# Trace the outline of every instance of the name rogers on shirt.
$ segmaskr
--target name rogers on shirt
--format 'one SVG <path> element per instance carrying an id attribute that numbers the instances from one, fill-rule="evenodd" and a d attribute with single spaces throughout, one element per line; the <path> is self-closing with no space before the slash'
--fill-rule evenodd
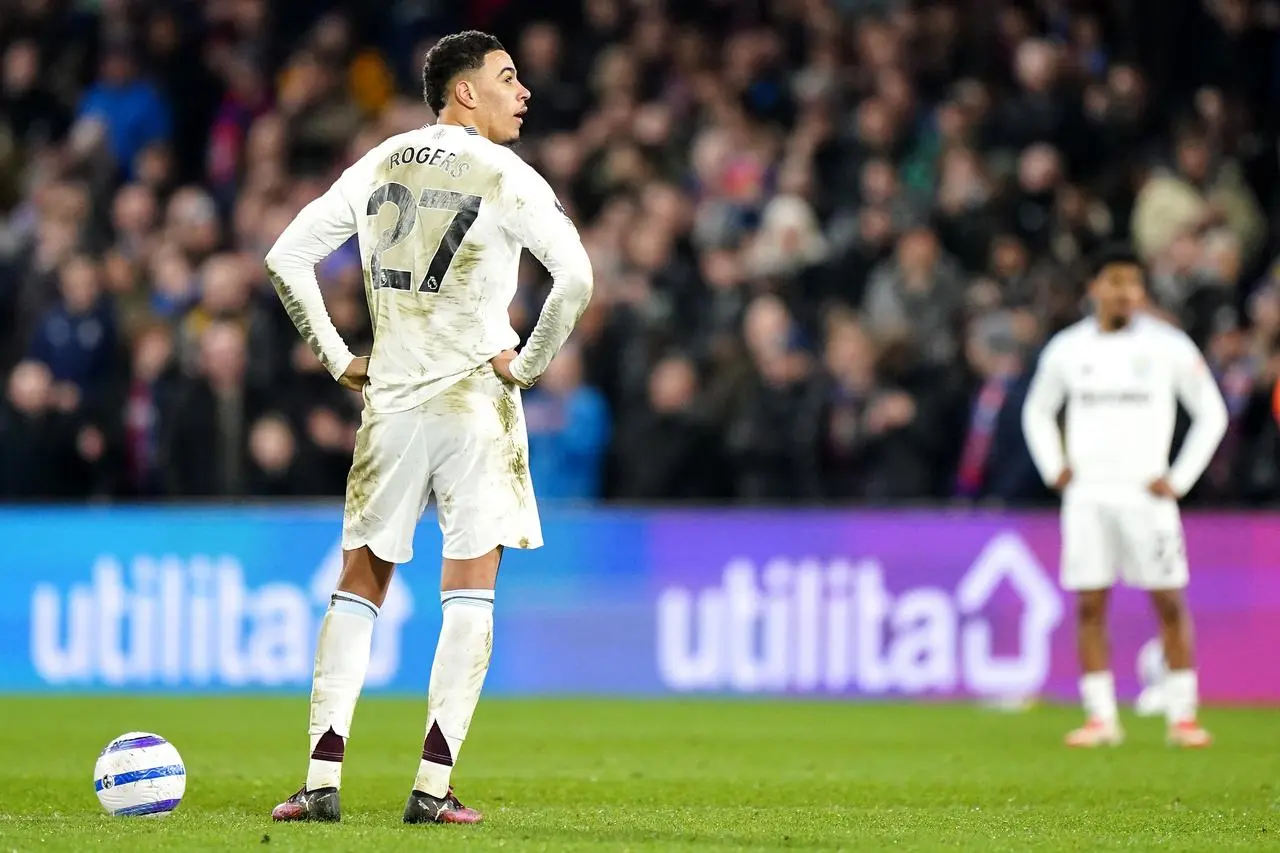
<path id="1" fill-rule="evenodd" d="M 440 148 L 425 146 L 418 148 L 410 146 L 391 154 L 388 160 L 388 169 L 413 164 L 435 166 L 454 179 L 459 179 L 471 169 L 471 163 L 466 160 L 459 160 L 456 153 Z"/>

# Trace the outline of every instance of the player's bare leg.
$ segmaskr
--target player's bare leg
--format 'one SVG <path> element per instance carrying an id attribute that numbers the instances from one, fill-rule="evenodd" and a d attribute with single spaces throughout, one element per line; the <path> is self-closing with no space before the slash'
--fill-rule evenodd
<path id="1" fill-rule="evenodd" d="M 494 592 L 503 549 L 499 547 L 480 558 L 460 560 L 445 558 L 442 570 L 442 626 L 431 675 L 426 733 L 418 772 L 404 812 L 405 823 L 478 823 L 482 814 L 461 804 L 453 793 L 449 778 L 467 734 L 487 673 L 492 648 Z"/>
<path id="2" fill-rule="evenodd" d="M 350 735 L 352 719 L 368 668 L 374 623 L 386 596 L 395 568 L 393 564 L 378 557 L 366 545 L 343 553 L 342 573 L 319 631 L 310 706 L 310 760 L 305 786 L 273 810 L 272 817 L 278 821 L 318 820 L 335 821 L 340 819 L 339 789 L 346 742 Z"/>
<path id="3" fill-rule="evenodd" d="M 1077 633 L 1078 651 L 1081 667 L 1080 691 L 1086 714 L 1085 726 L 1068 733 L 1066 740 L 1068 747 L 1093 747 L 1119 744 L 1124 737 L 1119 725 L 1113 677 L 1109 667 L 1110 653 L 1106 622 L 1108 589 L 1079 591 L 1077 599 Z"/>
<path id="4" fill-rule="evenodd" d="M 1182 589 L 1151 591 L 1151 601 L 1160 624 L 1161 638 L 1169 671 L 1165 683 L 1167 700 L 1166 707 L 1169 744 L 1194 748 L 1209 746 L 1212 737 L 1197 723 L 1198 683 L 1195 667 L 1192 619 Z"/>

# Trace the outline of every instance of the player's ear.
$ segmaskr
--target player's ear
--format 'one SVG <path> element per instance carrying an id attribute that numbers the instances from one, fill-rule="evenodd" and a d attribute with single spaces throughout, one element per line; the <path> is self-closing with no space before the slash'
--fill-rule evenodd
<path id="1" fill-rule="evenodd" d="M 475 108 L 478 103 L 474 86 L 471 82 L 465 79 L 458 79 L 454 86 L 454 98 L 461 104 L 469 108 Z"/>

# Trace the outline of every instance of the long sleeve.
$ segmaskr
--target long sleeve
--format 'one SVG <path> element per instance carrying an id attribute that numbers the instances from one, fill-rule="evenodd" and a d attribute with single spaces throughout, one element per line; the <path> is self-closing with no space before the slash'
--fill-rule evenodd
<path id="1" fill-rule="evenodd" d="M 541 262 L 552 276 L 553 286 L 545 301 L 538 319 L 521 353 L 510 365 L 511 374 L 525 387 L 533 385 L 542 374 L 568 338 L 589 303 L 593 290 L 593 276 L 589 258 L 576 229 L 544 179 L 525 163 L 517 160 L 515 167 L 507 174 L 502 191 L 502 202 L 505 212 L 504 227 Z"/>
<path id="2" fill-rule="evenodd" d="M 1045 348 L 1037 366 L 1022 411 L 1022 425 L 1028 450 L 1044 482 L 1051 485 L 1055 483 L 1066 468 L 1066 463 L 1061 432 L 1058 427 L 1057 417 L 1065 400 L 1067 391 L 1060 363 L 1060 348 L 1051 342 Z"/>
<path id="3" fill-rule="evenodd" d="M 342 376 L 354 358 L 328 313 L 314 267 L 357 232 L 356 215 L 344 191 L 344 184 L 351 180 L 353 166 L 322 196 L 308 204 L 286 228 L 267 255 L 265 263 L 269 277 L 292 322 L 335 380 Z"/>
<path id="4" fill-rule="evenodd" d="M 1228 427 L 1228 411 L 1217 384 L 1203 357 L 1188 338 L 1180 337 L 1178 351 L 1174 354 L 1175 388 L 1178 398 L 1190 415 L 1192 424 L 1176 460 L 1170 470 L 1167 482 L 1180 497 L 1190 491 L 1210 463 Z"/>

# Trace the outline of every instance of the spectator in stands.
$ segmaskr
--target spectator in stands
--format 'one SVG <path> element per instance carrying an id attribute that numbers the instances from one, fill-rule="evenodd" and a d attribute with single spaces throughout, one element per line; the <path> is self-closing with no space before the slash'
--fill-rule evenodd
<path id="1" fill-rule="evenodd" d="M 255 121 L 268 113 L 268 85 L 261 72 L 248 56 L 231 54 L 226 61 L 228 84 L 208 132 L 208 153 L 207 174 L 210 185 L 226 207 L 233 203 L 238 181 L 244 170 L 244 158 L 248 137 Z"/>
<path id="2" fill-rule="evenodd" d="M 315 494 L 333 485 L 324 481 L 324 472 L 312 464 L 288 420 L 280 414 L 267 414 L 254 423 L 249 433 L 248 446 L 249 461 L 246 494 L 268 497 L 295 497 Z"/>
<path id="3" fill-rule="evenodd" d="M 362 397 L 337 385 L 310 348 L 304 341 L 299 340 L 294 343 L 290 358 L 293 374 L 287 386 L 277 390 L 277 404 L 281 406 L 299 446 L 297 454 L 305 464 L 310 477 L 306 481 L 321 494 L 337 495 L 343 493 L 354 445 L 355 430 L 359 422 Z"/>
<path id="4" fill-rule="evenodd" d="M 6 441 L 0 457 L 0 496 L 10 499 L 67 498 L 83 495 L 80 459 L 75 446 L 77 422 L 72 413 L 76 400 L 58 396 L 50 370 L 39 362 L 25 361 L 18 364 L 9 375 L 6 401 L 0 409 L 0 428 Z"/>
<path id="5" fill-rule="evenodd" d="M 1235 495 L 1254 503 L 1268 503 L 1280 500 L 1280 430 L 1280 291 L 1273 278 L 1265 281 L 1248 302 L 1248 315 L 1251 331 L 1241 350 L 1229 354 L 1251 363 L 1255 370 L 1249 396 L 1234 414 L 1230 430 L 1236 432 L 1228 446 L 1236 452 L 1233 459 L 1223 461 L 1230 465 L 1231 489 Z"/>
<path id="6" fill-rule="evenodd" d="M 962 428 L 964 437 L 957 469 L 956 495 L 964 498 L 991 500 L 1012 504 L 1034 502 L 1048 497 L 1023 440 L 1020 413 L 1031 375 L 1027 368 L 1027 341 L 1019 337 L 1018 322 L 1034 324 L 1034 317 L 1009 311 L 1001 311 L 984 316 L 973 324 L 967 339 L 967 360 L 975 374 Z"/>
<path id="7" fill-rule="evenodd" d="M 158 245 L 151 255 L 147 271 L 151 285 L 150 312 L 158 318 L 175 321 L 186 313 L 188 307 L 196 301 L 198 285 L 196 276 L 186 255 L 176 243 L 169 242 Z"/>
<path id="8" fill-rule="evenodd" d="M 1073 160 L 1089 147 L 1077 96 L 1068 89 L 1063 79 L 1059 49 L 1047 40 L 1031 38 L 1023 41 L 1017 46 L 1014 56 L 1013 69 L 1018 91 L 1004 106 L 997 119 L 999 145 L 1018 152 L 1036 144 L 1051 143 L 1068 152 L 1068 158 Z"/>
<path id="9" fill-rule="evenodd" d="M 957 345 L 954 331 L 964 292 L 964 280 L 958 263 L 943 252 L 934 231 L 922 226 L 911 229 L 899 240 L 894 258 L 879 265 L 870 275 L 864 307 L 869 330 L 879 338 L 908 334 L 918 343 L 926 359 L 936 363 L 945 363 L 957 354 Z"/>
<path id="10" fill-rule="evenodd" d="M 597 295 L 576 336 L 582 376 L 567 399 L 543 386 L 528 401 L 545 425 L 542 482 L 582 497 L 772 501 L 952 498 L 1039 500 L 1039 483 L 1024 483 L 1025 447 L 1007 418 L 1019 405 L 1028 362 L 1044 338 L 1082 315 L 1080 263 L 1102 242 L 1132 236 L 1151 267 L 1153 305 L 1205 349 L 1233 406 L 1232 433 L 1198 499 L 1280 500 L 1280 436 L 1269 404 L 1276 382 L 1280 307 L 1261 259 L 1280 255 L 1280 237 L 1265 225 L 1280 212 L 1279 90 L 1258 70 L 1276 64 L 1274 26 L 1258 4 L 1211 3 L 1177 31 L 1153 29 L 1109 6 L 993 0 L 986 28 L 968 26 L 957 0 L 654 5 L 586 0 L 536 13 L 508 4 L 495 20 L 535 95 L 519 151 L 546 176 L 581 232 L 596 271 Z M 337 387 L 297 338 L 262 276 L 259 260 L 287 222 L 355 158 L 389 135 L 434 121 L 417 92 L 421 47 L 478 11 L 456 3 L 413 12 L 376 2 L 352 16 L 306 5 L 247 0 L 231 4 L 21 3 L 0 18 L 0 371 L 36 354 L 55 370 L 24 362 L 0 423 L 0 446 L 63 454 L 44 480 L 7 456 L 4 481 L 27 494 L 341 494 L 362 401 Z M 559 482 L 564 401 L 598 391 L 608 411 L 608 477 Z M 369 328 L 357 247 L 350 243 L 317 269 L 332 317 L 355 351 L 368 351 Z M 525 335 L 549 284 L 544 272 L 526 258 L 511 319 Z M 133 371 L 111 371 L 113 345 L 63 330 L 114 329 Z"/>
<path id="11" fill-rule="evenodd" d="M 21 153 L 35 150 L 62 137 L 65 133 L 69 120 L 66 110 L 40 79 L 40 50 L 34 41 L 24 39 L 15 41 L 4 51 L 0 82 L 0 204 L 8 208 L 20 190 L 22 169 L 31 165 Z"/>
<path id="12" fill-rule="evenodd" d="M 920 414 L 916 397 L 884 375 L 873 341 L 854 314 L 836 310 L 827 317 L 823 367 L 814 407 L 822 496 L 828 500 L 865 500 L 880 502 L 929 494 L 936 425 L 928 423 Z"/>
<path id="13" fill-rule="evenodd" d="M 208 258 L 200 269 L 200 300 L 186 313 L 179 331 L 179 357 L 189 372 L 201 357 L 201 341 L 204 331 L 215 322 L 235 323 L 248 340 L 248 347 L 256 355 L 248 370 L 248 381 L 258 389 L 266 389 L 276 372 L 278 355 L 276 332 L 261 301 L 256 300 L 250 273 L 259 267 L 238 254 L 221 253 Z"/>
<path id="14" fill-rule="evenodd" d="M 981 270 L 987 263 L 992 240 L 1002 224 L 1001 212 L 996 207 L 996 187 L 977 152 L 966 146 L 958 145 L 941 153 L 935 203 L 937 228 L 941 245 L 969 271 Z"/>
<path id="15" fill-rule="evenodd" d="M 583 384 L 582 352 L 572 342 L 557 355 L 536 387 L 524 395 L 524 407 L 529 443 L 529 471 L 541 497 L 549 500 L 594 501 L 601 497 L 606 452 L 611 430 L 610 416 L 604 399 L 598 390 Z"/>
<path id="16" fill-rule="evenodd" d="M 48 366 L 55 382 L 66 382 L 74 386 L 82 396 L 94 396 L 100 391 L 115 363 L 117 336 L 115 315 L 110 302 L 101 292 L 100 267 L 94 259 L 84 255 L 77 255 L 62 265 L 59 274 L 59 302 L 47 312 L 40 322 L 29 351 L 29 357 Z"/>
<path id="17" fill-rule="evenodd" d="M 616 446 L 616 493 L 625 500 L 654 501 L 710 500 L 724 498 L 728 484 L 722 482 L 725 468 L 718 434 L 707 414 L 698 408 L 699 381 L 694 362 L 679 354 L 666 356 L 658 362 L 649 377 L 646 398 L 642 405 L 626 412 L 620 421 Z"/>
<path id="18" fill-rule="evenodd" d="M 1052 227 L 1056 196 L 1065 181 L 1065 167 L 1059 150 L 1052 145 L 1041 142 L 1023 149 L 1017 161 L 1016 186 L 1010 200 L 1010 217 L 1013 230 L 1033 252 L 1044 253 L 1051 251 Z"/>
<path id="19" fill-rule="evenodd" d="M 171 242 L 183 252 L 188 263 L 198 265 L 215 252 L 224 239 L 224 235 L 216 204 L 208 192 L 197 186 L 186 186 L 173 193 L 168 202 L 165 219 L 166 240 Z"/>
<path id="20" fill-rule="evenodd" d="M 344 67 L 330 65 L 316 52 L 304 52 L 295 57 L 283 73 L 277 97 L 277 107 L 287 122 L 292 165 L 305 173 L 321 172 L 340 153 L 360 129 L 361 115 L 359 108 L 345 96 L 342 74 Z"/>
<path id="21" fill-rule="evenodd" d="M 1264 239 L 1265 221 L 1253 193 L 1245 183 L 1238 162 L 1215 153 L 1201 130 L 1186 130 L 1176 139 L 1172 168 L 1157 170 L 1140 191 L 1133 214 L 1132 228 L 1138 249 L 1149 262 L 1166 252 L 1180 233 L 1222 227 L 1233 233 L 1241 245 L 1243 260 L 1250 261 Z"/>
<path id="22" fill-rule="evenodd" d="M 162 430 L 172 406 L 176 369 L 174 335 L 167 323 L 155 322 L 136 332 L 131 361 L 131 368 L 127 384 L 118 389 L 109 404 L 116 414 L 108 432 L 119 446 L 121 491 L 125 496 L 154 497 L 164 494 Z"/>
<path id="23" fill-rule="evenodd" d="M 105 46 L 98 82 L 85 93 L 77 114 L 77 121 L 89 120 L 100 123 L 105 129 L 108 151 L 118 169 L 132 175 L 136 158 L 148 145 L 169 142 L 172 132 L 172 118 L 170 106 L 153 84 L 139 76 L 137 46 L 131 42 L 112 39 Z"/>
<path id="24" fill-rule="evenodd" d="M 818 496 L 810 405 L 813 383 L 811 359 L 800 344 L 798 327 L 784 302 L 775 295 L 761 295 L 748 306 L 742 323 L 748 372 L 726 428 L 725 442 L 735 482 L 734 492 L 744 501 L 771 502 L 790 500 L 812 500 Z"/>
<path id="25" fill-rule="evenodd" d="M 1192 231 L 1186 231 L 1175 236 L 1167 249 L 1154 260 L 1151 282 L 1153 300 L 1168 319 L 1182 327 L 1200 347 L 1206 347 L 1213 330 L 1222 326 L 1224 322 L 1234 323 L 1235 305 L 1235 285 L 1240 273 L 1239 243 L 1232 233 L 1224 229 L 1217 229 L 1203 236 Z"/>
<path id="26" fill-rule="evenodd" d="M 113 248 L 123 256 L 131 260 L 145 259 L 153 249 L 158 213 L 158 206 L 155 192 L 147 186 L 137 183 L 131 183 L 120 187 L 112 201 L 111 216 L 111 226 L 114 237 Z"/>
<path id="27" fill-rule="evenodd" d="M 266 409 L 266 400 L 246 382 L 248 356 L 244 329 L 232 322 L 219 319 L 203 330 L 200 336 L 198 373 L 182 380 L 174 391 L 166 425 L 163 455 L 167 494 L 192 497 L 237 497 L 245 494 L 250 482 L 248 442 L 251 426 Z"/>
<path id="28" fill-rule="evenodd" d="M 530 111 L 521 132 L 539 136 L 549 133 L 574 129 L 582 116 L 584 93 L 566 73 L 562 37 L 558 28 L 547 22 L 534 22 L 524 29 L 516 52 L 522 81 L 526 87 L 539 93 L 540 100 L 544 102 L 542 111 Z"/>

